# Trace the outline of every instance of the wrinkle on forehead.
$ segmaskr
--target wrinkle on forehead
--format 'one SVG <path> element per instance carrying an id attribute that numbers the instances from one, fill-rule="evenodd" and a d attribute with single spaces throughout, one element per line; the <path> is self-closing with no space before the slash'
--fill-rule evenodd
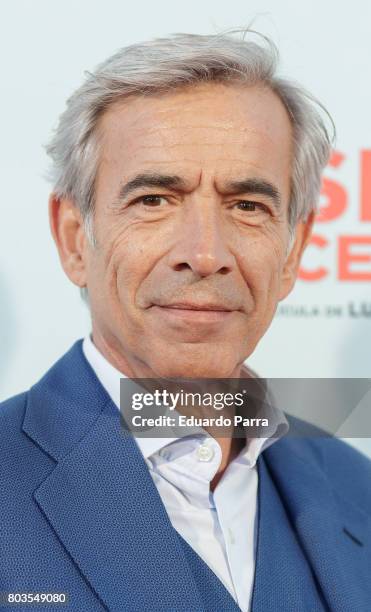
<path id="1" fill-rule="evenodd" d="M 268 88 L 227 85 L 211 83 L 156 96 L 141 96 L 115 103 L 101 118 L 100 125 L 102 148 L 98 178 L 101 169 L 110 174 L 109 180 L 115 180 L 115 173 L 119 174 L 120 184 L 132 175 L 152 168 L 159 172 L 177 174 L 195 186 L 213 175 L 213 181 L 222 182 L 226 177 L 239 178 L 239 176 L 256 175 L 276 183 L 280 180 L 287 184 L 280 189 L 282 193 L 290 191 L 290 181 L 293 143 L 291 122 L 283 104 L 276 94 Z"/>
<path id="2" fill-rule="evenodd" d="M 274 128 L 271 119 L 272 112 L 285 126 L 286 132 L 292 130 L 291 122 L 286 109 L 279 97 L 267 86 L 226 85 L 218 83 L 205 83 L 176 90 L 156 95 L 144 96 L 134 96 L 114 103 L 102 116 L 100 120 L 102 134 L 106 131 L 110 124 L 114 128 L 124 121 L 128 130 L 133 130 L 138 134 L 159 134 L 177 126 L 186 131 L 213 130 L 226 134 L 237 129 L 240 134 L 254 132 L 253 123 L 259 121 L 259 131 L 266 131 L 268 136 Z M 264 106 L 268 103 L 270 108 L 269 116 L 264 118 Z M 204 114 L 201 122 L 200 113 Z M 197 113 L 195 114 L 195 105 L 197 105 Z"/>

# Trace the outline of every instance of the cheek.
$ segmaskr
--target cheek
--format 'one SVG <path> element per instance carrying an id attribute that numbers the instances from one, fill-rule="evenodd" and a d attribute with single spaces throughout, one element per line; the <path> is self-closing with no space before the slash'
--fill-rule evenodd
<path id="1" fill-rule="evenodd" d="M 165 245 L 169 243 L 160 227 L 144 227 L 140 225 L 133 224 L 126 228 L 121 229 L 105 250 L 105 269 L 106 283 L 117 296 L 120 302 L 135 304 L 137 293 L 144 281 L 163 254 Z"/>
<path id="2" fill-rule="evenodd" d="M 284 240 L 278 237 L 266 236 L 259 235 L 239 245 L 238 255 L 239 266 L 245 281 L 248 285 L 256 301 L 262 301 L 266 302 L 273 299 L 278 295 L 285 258 L 285 245 Z"/>

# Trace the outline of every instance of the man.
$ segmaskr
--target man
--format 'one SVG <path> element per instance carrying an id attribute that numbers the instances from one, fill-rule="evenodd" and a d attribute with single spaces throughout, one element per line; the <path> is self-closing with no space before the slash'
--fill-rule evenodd
<path id="1" fill-rule="evenodd" d="M 342 442 L 327 438 L 274 436 L 248 439 L 212 435 L 206 430 L 177 439 L 136 438 L 121 429 L 119 415 L 120 379 L 237 379 L 244 373 L 243 365 L 271 323 L 277 304 L 293 289 L 301 256 L 309 239 L 320 188 L 321 173 L 330 153 L 329 139 L 313 99 L 296 85 L 276 76 L 276 49 L 267 41 L 263 44 L 226 36 L 178 35 L 124 48 L 100 66 L 70 98 L 48 150 L 53 162 L 53 192 L 50 198 L 50 226 L 67 276 L 87 296 L 92 320 L 92 336 L 77 343 L 29 392 L 6 401 L 0 408 L 1 430 L 0 473 L 1 481 L 0 590 L 5 593 L 68 593 L 68 610 L 89 610 L 190 612 L 252 610 L 258 612 L 371 611 L 370 462 Z M 28 609 L 45 609 L 45 605 L 33 598 Z"/>

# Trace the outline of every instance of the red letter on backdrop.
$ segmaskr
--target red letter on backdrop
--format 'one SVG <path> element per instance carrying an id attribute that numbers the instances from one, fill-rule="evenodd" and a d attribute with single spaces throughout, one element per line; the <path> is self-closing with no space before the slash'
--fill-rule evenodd
<path id="1" fill-rule="evenodd" d="M 309 271 L 302 268 L 299 269 L 298 276 L 299 279 L 309 281 L 315 281 L 320 280 L 328 275 L 328 270 L 324 267 L 320 267 L 315 270 Z M 326 239 L 318 235 L 312 235 L 311 239 L 308 246 L 312 244 L 320 248 L 323 248 L 327 246 L 328 242 Z"/>
<path id="2" fill-rule="evenodd" d="M 351 245 L 369 245 L 371 248 L 371 236 L 341 236 L 339 239 L 338 262 L 338 279 L 344 281 L 371 281 L 371 271 L 351 271 L 351 263 L 358 262 L 366 263 L 371 262 L 371 251 L 367 254 L 351 254 Z"/>
<path id="3" fill-rule="evenodd" d="M 344 212 L 347 206 L 347 193 L 344 187 L 338 182 L 325 178 L 323 178 L 322 183 L 321 195 L 326 197 L 326 204 L 321 206 L 318 214 L 316 217 L 316 222 L 329 222 L 341 216 Z M 342 153 L 334 151 L 329 161 L 329 166 L 335 168 L 339 167 L 346 157 Z"/>
<path id="4" fill-rule="evenodd" d="M 360 210 L 360 221 L 371 221 L 371 150 L 365 150 L 361 152 L 361 169 L 360 192 L 360 201 L 361 205 Z"/>

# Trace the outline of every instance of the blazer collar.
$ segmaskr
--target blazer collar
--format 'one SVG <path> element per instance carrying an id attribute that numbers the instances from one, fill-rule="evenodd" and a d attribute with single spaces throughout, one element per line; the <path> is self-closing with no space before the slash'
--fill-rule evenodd
<path id="1" fill-rule="evenodd" d="M 57 461 L 64 457 L 92 426 L 107 405 L 111 403 L 110 397 L 99 382 L 95 374 L 83 355 L 82 348 L 82 341 L 78 340 L 72 347 L 29 391 L 23 425 L 23 431 L 30 437 L 48 454 Z"/>

